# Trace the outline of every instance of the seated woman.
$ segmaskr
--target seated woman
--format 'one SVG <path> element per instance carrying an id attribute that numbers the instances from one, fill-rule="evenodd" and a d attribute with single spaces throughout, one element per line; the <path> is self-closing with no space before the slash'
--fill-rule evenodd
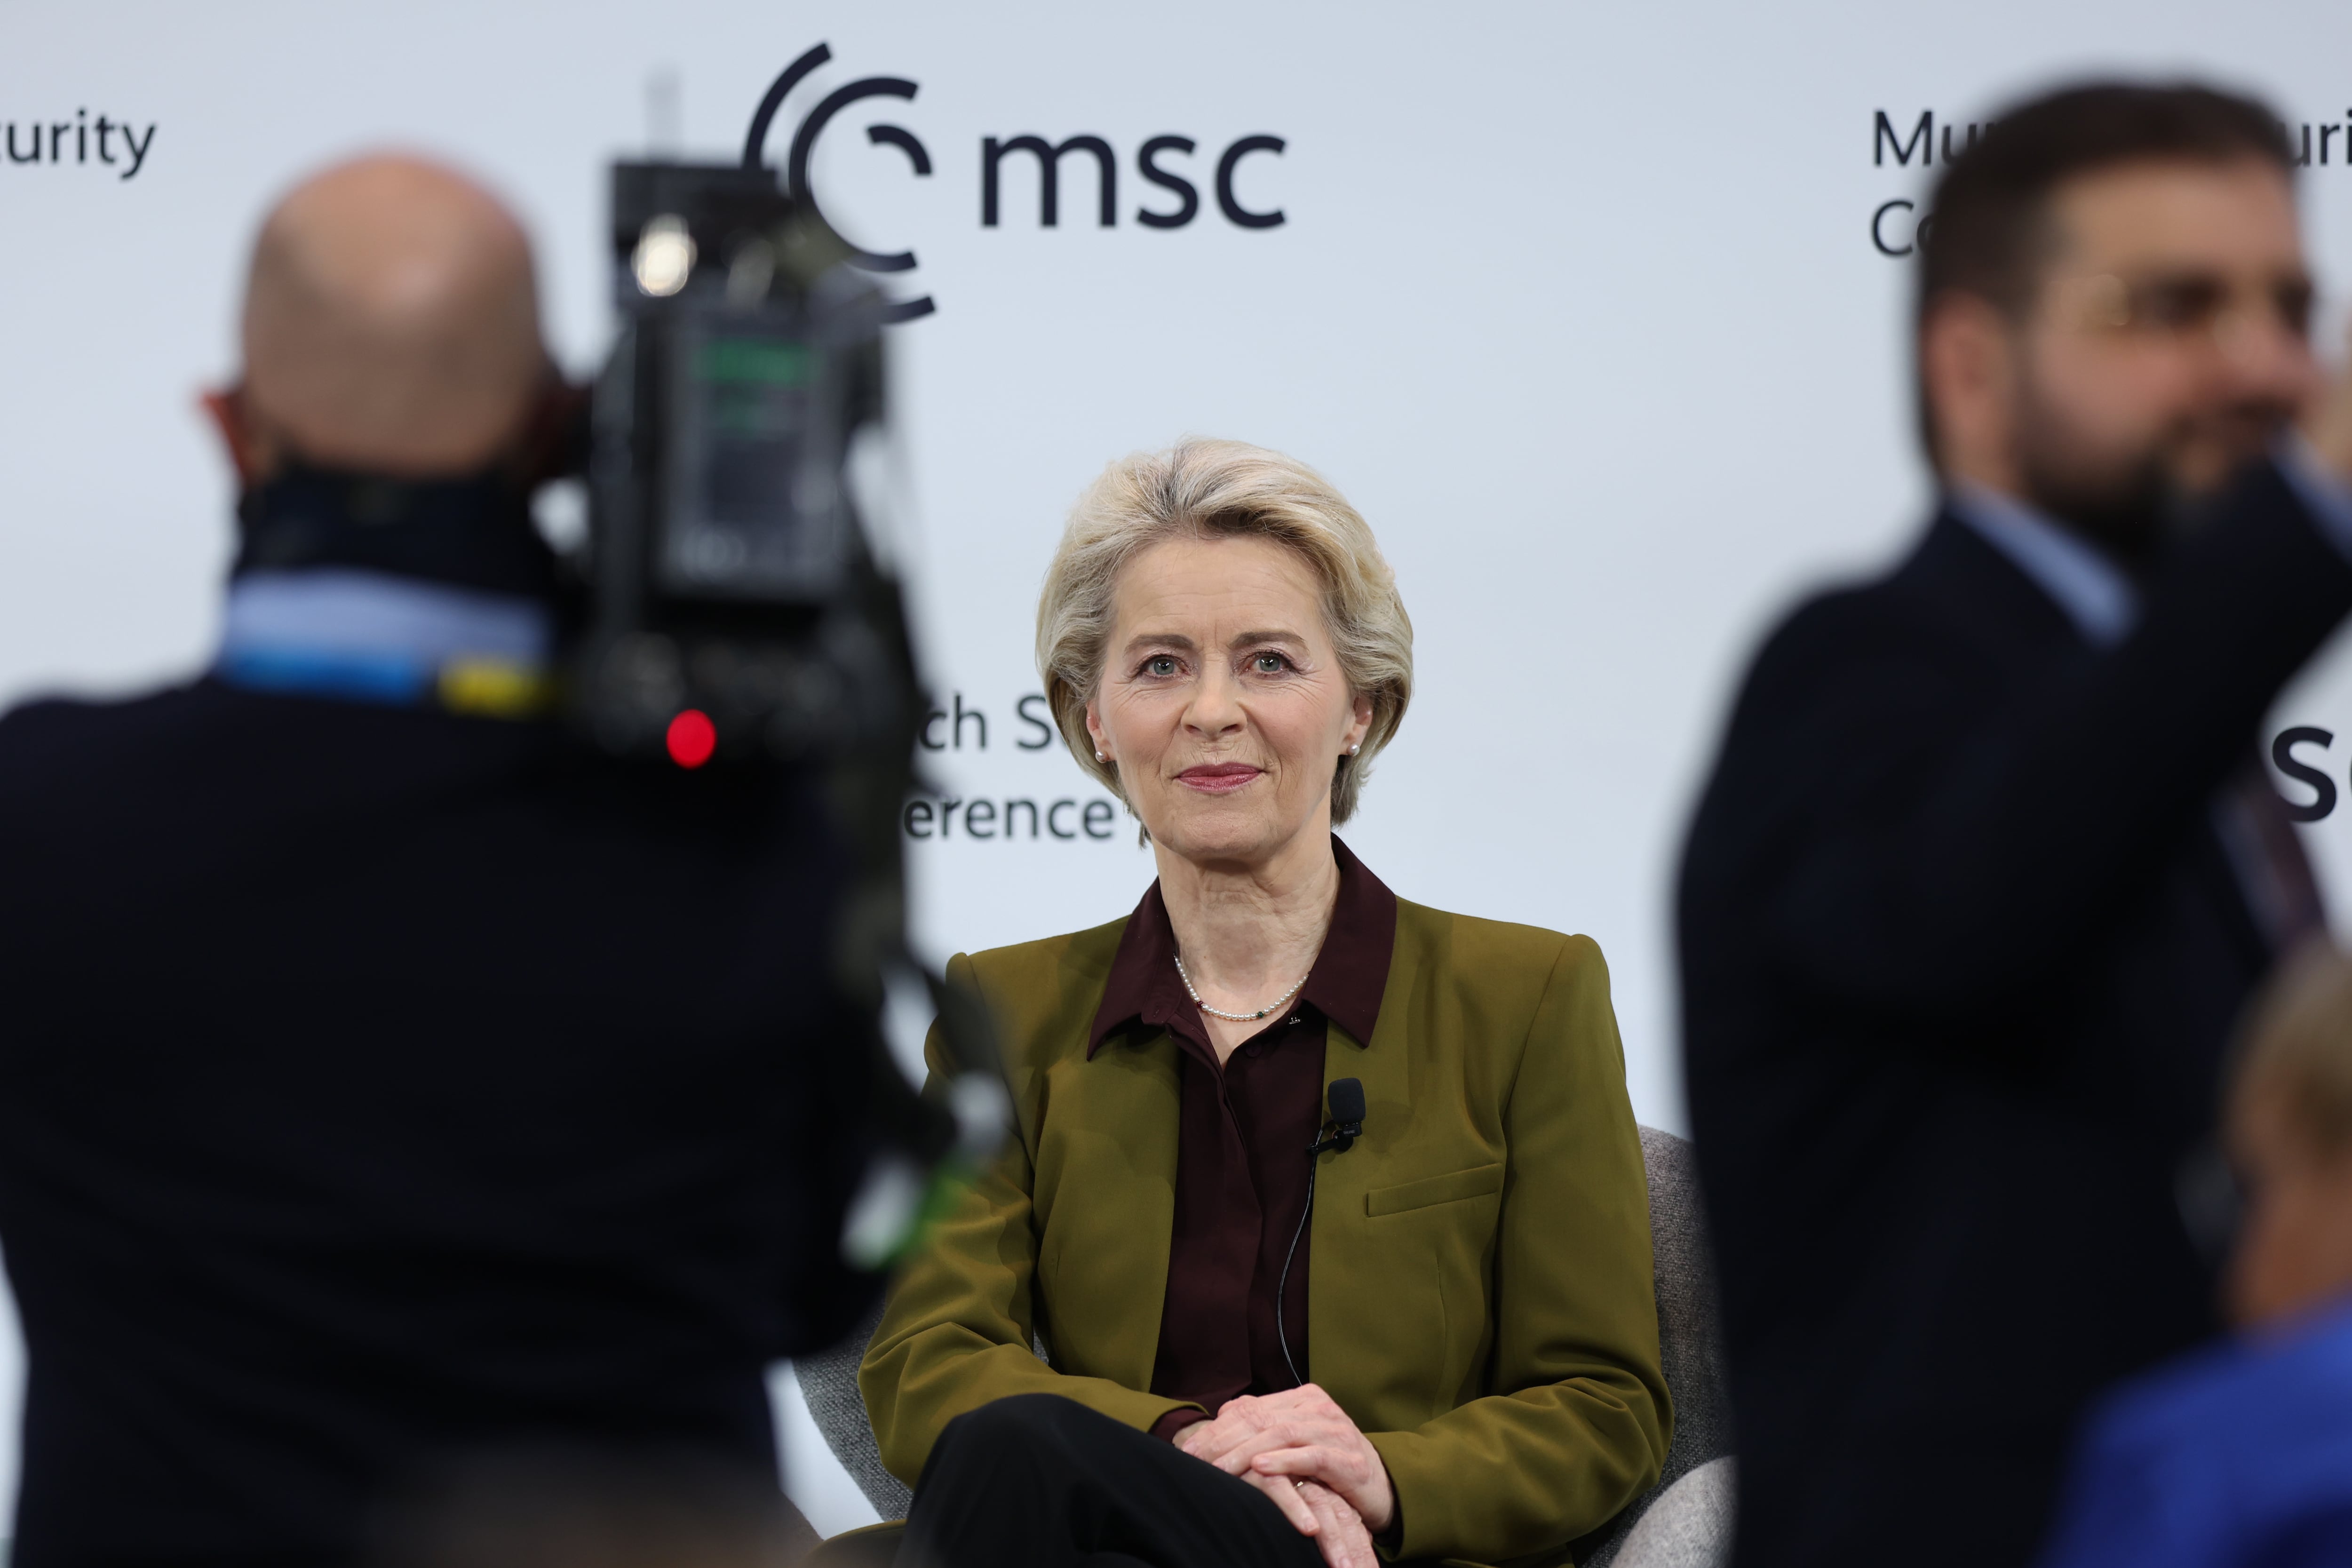
<path id="1" fill-rule="evenodd" d="M 1148 832 L 1160 876 L 1129 917 L 1093 930 L 955 959 L 949 973 L 985 998 L 999 1021 L 1017 1125 L 1007 1150 L 897 1282 L 862 1365 L 861 1386 L 886 1465 L 917 1487 L 900 1561 L 927 1564 L 1361 1565 L 1390 1557 L 1555 1563 L 1658 1477 L 1671 1429 L 1654 1308 L 1644 1177 L 1601 954 L 1589 939 L 1445 913 L 1399 900 L 1330 833 L 1357 805 L 1368 764 L 1395 732 L 1412 688 L 1411 625 L 1369 528 L 1326 480 L 1286 457 L 1234 443 L 1198 441 L 1114 464 L 1079 501 L 1049 572 L 1038 615 L 1038 658 L 1049 700 L 1079 763 L 1119 794 Z"/>

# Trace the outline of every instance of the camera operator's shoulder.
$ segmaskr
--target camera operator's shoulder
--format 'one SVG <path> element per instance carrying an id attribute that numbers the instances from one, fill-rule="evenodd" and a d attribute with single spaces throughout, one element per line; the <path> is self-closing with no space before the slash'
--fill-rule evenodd
<path id="1" fill-rule="evenodd" d="M 186 743 L 205 704 L 203 685 L 170 688 L 130 699 L 98 700 L 55 697 L 26 701 L 0 716 L 0 799 L 20 806 L 54 794 L 83 798 L 93 786 L 141 779 L 140 769 L 151 760 Z"/>
<path id="2" fill-rule="evenodd" d="M 1001 1032 L 1003 1050 L 1034 1063 L 1087 1050 L 1088 1032 L 1101 1001 L 1127 921 L 1124 917 L 1088 930 L 959 956 L 950 964 L 950 975 L 973 986 L 988 1005 Z"/>

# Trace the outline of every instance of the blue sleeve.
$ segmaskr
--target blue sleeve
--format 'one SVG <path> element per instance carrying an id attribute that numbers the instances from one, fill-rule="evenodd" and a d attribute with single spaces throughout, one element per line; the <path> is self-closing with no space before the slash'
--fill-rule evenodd
<path id="1" fill-rule="evenodd" d="M 2181 1464 L 2168 1445 L 2137 1439 L 2124 1422 L 2102 1421 L 2078 1455 L 2039 1568 L 2215 1568 L 2235 1560 L 2225 1524 L 2223 1505 L 2210 1488 L 2198 1485 L 2201 1469 L 2193 1464 Z"/>

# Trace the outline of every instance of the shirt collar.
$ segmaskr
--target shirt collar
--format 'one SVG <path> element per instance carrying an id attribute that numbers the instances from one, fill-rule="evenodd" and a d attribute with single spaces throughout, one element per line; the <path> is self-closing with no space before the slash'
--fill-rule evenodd
<path id="1" fill-rule="evenodd" d="M 1358 1044 L 1369 1047 L 1377 1023 L 1394 947 L 1398 900 L 1335 836 L 1331 843 L 1340 879 L 1330 929 L 1297 999 L 1339 1025 Z M 1198 1023 L 1198 1013 L 1175 969 L 1176 942 L 1157 879 L 1146 891 L 1123 931 L 1089 1037 L 1090 1058 L 1108 1037 L 1131 1025 L 1162 1027 Z"/>
<path id="2" fill-rule="evenodd" d="M 286 649 L 404 658 L 436 664 L 460 658 L 493 658 L 530 662 L 544 660 L 552 642 L 552 612 L 538 600 L 356 568 L 315 567 L 254 570 L 233 579 L 228 591 L 223 634 L 223 658 Z"/>
<path id="3" fill-rule="evenodd" d="M 2016 499 L 1980 486 L 1965 483 L 1956 486 L 1948 496 L 1948 509 L 2033 582 L 2072 620 L 2085 641 L 2097 647 L 2111 647 L 2128 635 L 2138 613 L 2138 593 L 2127 575 L 2097 547 Z"/>
<path id="4" fill-rule="evenodd" d="M 249 569 L 231 581 L 215 677 L 247 688 L 396 703 L 435 699 L 457 710 L 520 717 L 538 710 L 548 692 L 545 665 L 554 641 L 553 609 L 540 600 L 351 566 Z"/>

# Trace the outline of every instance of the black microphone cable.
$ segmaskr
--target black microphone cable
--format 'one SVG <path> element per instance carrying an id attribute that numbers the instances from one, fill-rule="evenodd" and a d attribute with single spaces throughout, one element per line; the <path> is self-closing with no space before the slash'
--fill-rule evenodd
<path id="1" fill-rule="evenodd" d="M 1346 1152 L 1361 1134 L 1366 1110 L 1361 1080 L 1350 1078 L 1334 1080 L 1327 1092 L 1331 1119 L 1327 1131 L 1306 1152 L 1310 1162 L 1307 1194 L 1278 1279 L 1276 1309 L 1278 1342 L 1296 1385 L 1303 1385 L 1306 1381 L 1298 1370 L 1287 1342 L 1286 1318 L 1287 1277 L 1306 1226 L 1312 1212 L 1320 1157 L 1325 1152 Z"/>

